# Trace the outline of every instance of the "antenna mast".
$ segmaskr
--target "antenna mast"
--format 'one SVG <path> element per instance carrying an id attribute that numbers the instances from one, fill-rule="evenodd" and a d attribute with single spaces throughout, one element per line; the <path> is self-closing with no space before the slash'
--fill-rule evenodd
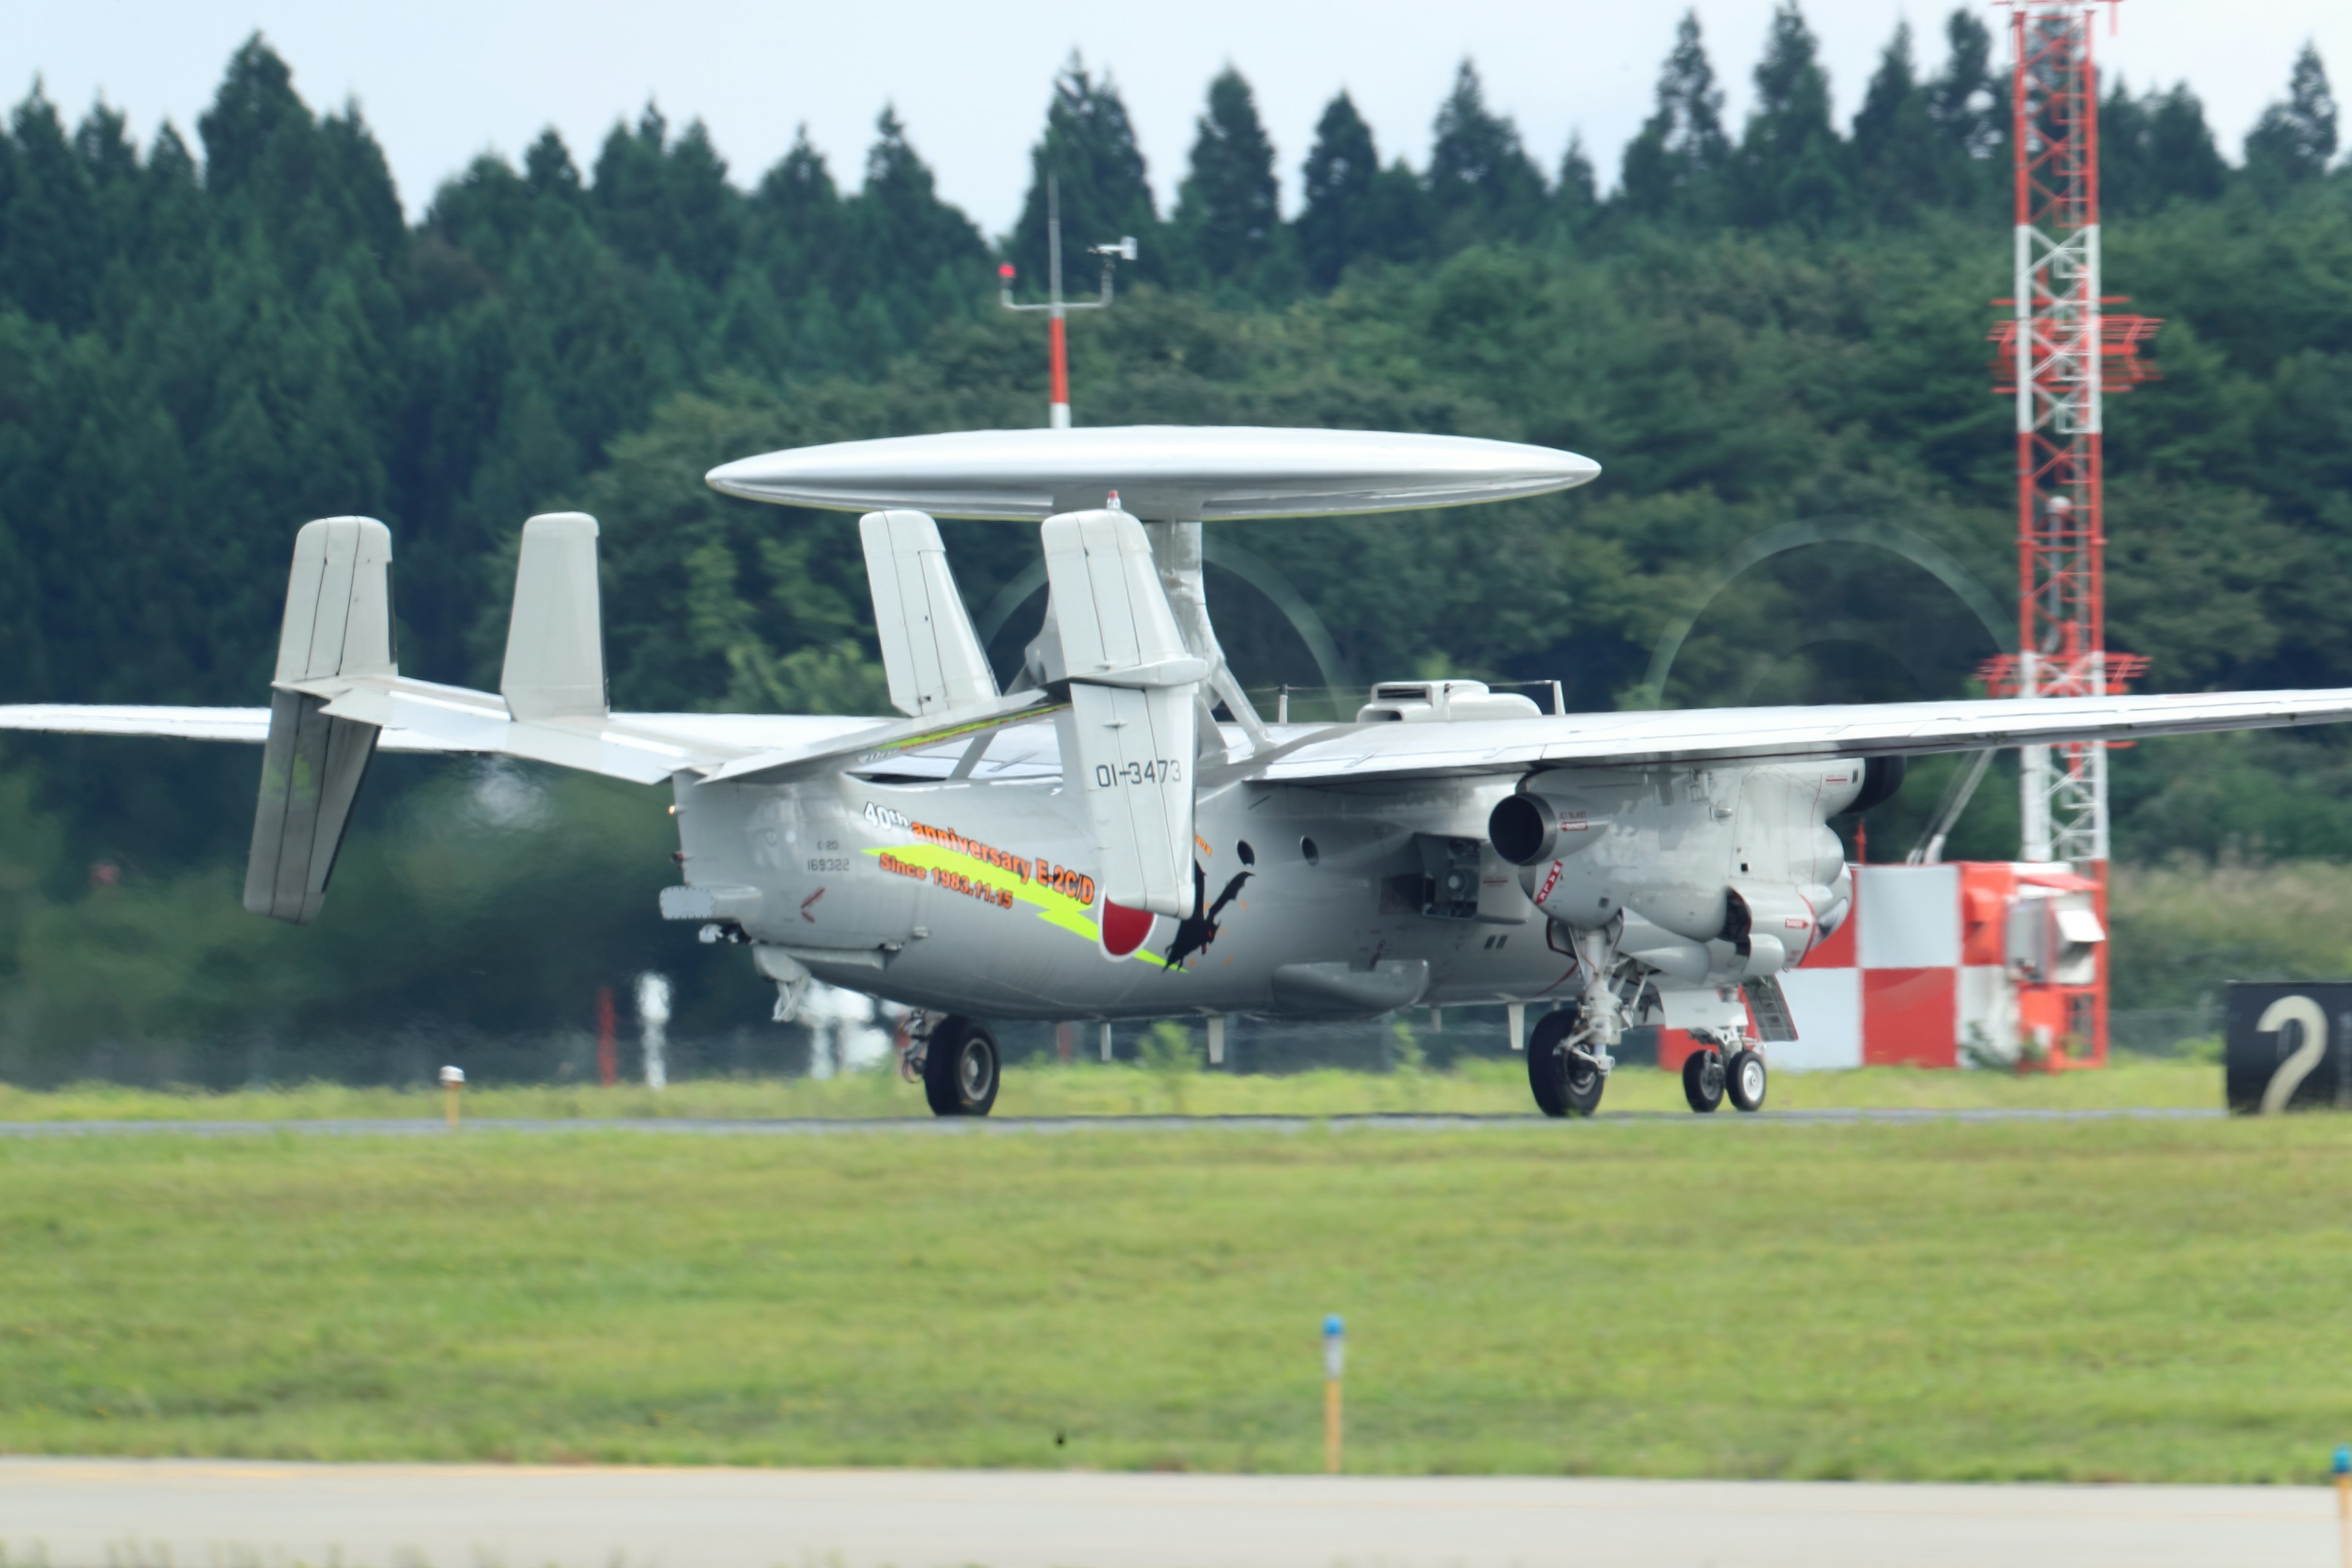
<path id="1" fill-rule="evenodd" d="M 1058 181 L 1049 174 L 1047 184 L 1048 300 L 1042 303 L 1016 303 L 1012 296 L 1016 269 L 1009 261 L 1000 266 L 1001 305 L 1011 311 L 1048 311 L 1049 341 L 1049 428 L 1065 429 L 1070 426 L 1066 315 L 1068 310 L 1104 309 L 1113 303 L 1113 266 L 1117 259 L 1136 260 L 1138 245 L 1131 235 L 1113 243 L 1089 247 L 1089 253 L 1102 258 L 1100 294 L 1096 300 L 1066 302 L 1062 296 L 1061 228 L 1058 214 Z"/>
<path id="2" fill-rule="evenodd" d="M 2020 587 L 2019 652 L 1990 661 L 1984 671 L 1990 691 L 2027 700 L 2119 692 L 2147 660 L 2104 648 L 2103 396 L 2155 376 L 2138 352 L 2160 323 L 2148 318 L 2104 312 L 2125 300 L 2102 296 L 2093 4 L 2009 0 L 2012 36 L 2011 142 L 2014 171 L 2014 290 L 2008 318 L 1994 329 L 2000 392 L 2015 399 Z M 2102 922 L 2110 849 L 2105 747 L 2098 742 L 2020 748 L 2023 860 L 2064 861 L 2098 884 Z M 2105 1042 L 2105 948 L 2102 942 L 2098 984 L 2081 997 L 2068 1033 L 2103 1060 Z"/>

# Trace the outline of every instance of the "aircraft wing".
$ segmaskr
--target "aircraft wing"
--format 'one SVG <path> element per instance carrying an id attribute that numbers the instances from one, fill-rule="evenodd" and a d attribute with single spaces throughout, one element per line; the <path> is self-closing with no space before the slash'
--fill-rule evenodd
<path id="1" fill-rule="evenodd" d="M 656 782 L 681 769 L 708 773 L 749 757 L 839 753 L 845 739 L 895 728 L 885 721 L 853 717 L 679 713 L 613 713 L 599 721 L 514 721 L 496 696 L 395 679 L 377 683 L 363 695 L 347 688 L 331 706 L 338 716 L 383 723 L 378 750 L 399 752 L 511 756 L 543 761 L 642 782 Z M 163 738 L 260 744 L 268 739 L 269 708 L 213 708 L 137 705 L 0 704 L 0 731 Z"/>
<path id="2" fill-rule="evenodd" d="M 135 705 L 0 704 L 0 730 L 122 736 L 152 736 L 260 744 L 265 741 L 270 714 L 268 708 L 211 708 Z"/>
<path id="3" fill-rule="evenodd" d="M 1339 725 L 1286 741 L 1240 771 L 1268 782 L 1328 784 L 1383 777 L 1472 773 L 1573 766 L 1622 766 L 1922 754 L 2091 740 L 2123 741 L 2169 735 L 2352 721 L 2352 689 L 2032 700 L 1994 699 L 1937 702 L 1598 713 L 1479 721 Z"/>

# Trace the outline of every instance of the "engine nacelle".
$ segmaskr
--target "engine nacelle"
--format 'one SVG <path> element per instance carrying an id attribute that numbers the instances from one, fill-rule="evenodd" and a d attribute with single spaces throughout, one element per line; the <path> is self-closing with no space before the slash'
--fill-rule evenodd
<path id="1" fill-rule="evenodd" d="M 1560 807 L 1535 794 L 1522 793 L 1505 797 L 1489 814 L 1488 838 L 1496 851 L 1510 864 L 1528 867 L 1588 847 L 1607 826 L 1607 821 L 1593 822 L 1586 806 Z"/>
<path id="2" fill-rule="evenodd" d="M 1858 760 L 1826 763 L 1658 770 L 1561 770 L 1545 774 L 1543 792 L 1523 791 L 1498 803 L 1488 817 L 1489 840 L 1499 856 L 1522 868 L 1522 884 L 1542 912 L 1572 927 L 1592 930 L 1625 915 L 1631 941 L 1649 942 L 1662 960 L 1652 966 L 1676 974 L 1697 966 L 1693 947 L 1707 948 L 1710 973 L 1762 974 L 1792 965 L 1842 919 L 1852 897 L 1842 845 L 1825 823 L 1871 790 L 1869 770 Z"/>
<path id="3" fill-rule="evenodd" d="M 1820 938 L 1815 898 L 1828 891 L 1824 887 L 1807 889 L 1790 884 L 1764 882 L 1743 879 L 1727 888 L 1726 923 L 1718 940 L 1730 946 L 1741 976 L 1770 974 L 1797 965 Z"/>

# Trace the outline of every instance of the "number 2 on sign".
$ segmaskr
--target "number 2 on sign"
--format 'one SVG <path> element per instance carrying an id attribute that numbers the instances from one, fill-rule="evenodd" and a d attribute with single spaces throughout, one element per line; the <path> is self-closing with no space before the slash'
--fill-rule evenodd
<path id="1" fill-rule="evenodd" d="M 1177 759 L 1159 759 L 1128 763 L 1123 765 L 1097 764 L 1094 771 L 1097 787 L 1106 789 L 1119 785 L 1136 785 L 1181 782 L 1181 764 Z"/>

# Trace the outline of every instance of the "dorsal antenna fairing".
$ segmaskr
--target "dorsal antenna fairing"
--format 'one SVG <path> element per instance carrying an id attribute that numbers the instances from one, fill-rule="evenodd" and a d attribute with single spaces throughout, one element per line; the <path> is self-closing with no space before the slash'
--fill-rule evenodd
<path id="1" fill-rule="evenodd" d="M 903 510 L 940 516 L 1035 521 L 1102 508 L 1116 491 L 1119 508 L 1144 524 L 1161 583 L 1188 651 L 1210 665 L 1209 687 L 1259 748 L 1268 743 L 1265 727 L 1230 671 L 1209 621 L 1202 573 L 1202 521 L 1296 518 L 1410 510 L 1530 498 L 1574 488 L 1599 475 L 1599 464 L 1560 449 L 1471 437 L 1342 430 L 1250 427 L 1118 426 L 1078 429 L 979 431 L 888 438 L 778 451 L 726 464 L 709 472 L 708 482 L 723 492 L 772 503 L 866 511 Z"/>

